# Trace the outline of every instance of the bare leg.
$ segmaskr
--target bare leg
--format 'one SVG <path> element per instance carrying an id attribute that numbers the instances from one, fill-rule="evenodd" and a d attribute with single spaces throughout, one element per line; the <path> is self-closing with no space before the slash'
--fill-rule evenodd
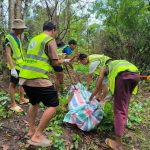
<path id="1" fill-rule="evenodd" d="M 19 90 L 20 100 L 20 104 L 23 103 L 21 104 L 25 103 L 28 103 L 29 100 L 24 97 L 24 90 L 22 86 L 19 86 Z"/>
<path id="2" fill-rule="evenodd" d="M 59 77 L 60 89 L 61 95 L 63 93 L 64 87 L 63 86 L 64 74 L 63 72 L 59 72 Z"/>
<path id="3" fill-rule="evenodd" d="M 56 80 L 55 85 L 56 83 L 56 88 L 58 92 L 59 93 L 63 92 L 63 80 L 64 76 L 63 72 L 57 72 L 55 73 L 56 77 Z"/>
<path id="4" fill-rule="evenodd" d="M 30 136 L 32 136 L 34 133 L 36 128 L 35 125 L 36 116 L 38 111 L 38 104 L 34 105 L 33 105 L 29 107 L 29 113 L 28 111 L 29 118 L 28 119 L 29 125 L 30 127 L 27 135 Z"/>
<path id="5" fill-rule="evenodd" d="M 16 87 L 14 83 L 10 82 L 9 87 L 9 92 L 11 100 L 11 107 L 13 107 L 17 106 L 16 102 L 15 101 L 15 89 Z"/>
<path id="6" fill-rule="evenodd" d="M 44 112 L 41 119 L 37 129 L 33 136 L 32 136 L 31 140 L 35 142 L 40 142 L 43 138 L 43 131 L 46 127 L 46 125 L 47 125 L 49 121 L 52 117 L 56 111 L 57 107 L 48 107 Z"/>

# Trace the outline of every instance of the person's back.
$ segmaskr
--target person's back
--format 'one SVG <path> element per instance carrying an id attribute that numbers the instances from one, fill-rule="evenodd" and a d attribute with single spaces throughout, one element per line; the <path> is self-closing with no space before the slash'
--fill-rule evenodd
<path id="1" fill-rule="evenodd" d="M 22 77 L 26 79 L 39 79 L 43 78 L 48 79 L 48 74 L 52 69 L 52 68 L 49 61 L 48 55 L 46 54 L 44 49 L 45 49 L 46 44 L 52 40 L 54 40 L 53 38 L 49 36 L 44 33 L 42 33 L 36 36 L 37 37 L 32 38 L 29 44 L 26 57 L 26 61 L 22 67 L 23 69 L 20 74 L 20 77 Z M 32 73 L 32 77 L 31 75 Z"/>

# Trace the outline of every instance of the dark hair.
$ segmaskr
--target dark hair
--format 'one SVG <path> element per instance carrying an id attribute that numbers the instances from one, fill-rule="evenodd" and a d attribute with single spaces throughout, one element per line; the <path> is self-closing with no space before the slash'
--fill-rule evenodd
<path id="1" fill-rule="evenodd" d="M 51 22 L 48 21 L 44 22 L 43 27 L 43 31 L 50 31 L 54 29 L 55 30 L 56 30 L 56 26 Z"/>
<path id="2" fill-rule="evenodd" d="M 77 42 L 73 39 L 68 42 L 69 45 L 74 44 L 72 45 L 77 45 Z"/>
<path id="3" fill-rule="evenodd" d="M 65 44 L 63 41 L 56 41 L 58 49 L 59 48 L 60 48 L 66 45 Z"/>
<path id="4" fill-rule="evenodd" d="M 80 53 L 78 57 L 79 60 L 84 60 L 82 59 L 87 58 L 87 55 L 82 53 Z"/>

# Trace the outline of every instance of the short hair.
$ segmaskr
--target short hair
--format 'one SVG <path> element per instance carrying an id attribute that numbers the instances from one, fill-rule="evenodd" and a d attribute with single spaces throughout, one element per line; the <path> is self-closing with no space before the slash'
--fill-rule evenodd
<path id="1" fill-rule="evenodd" d="M 73 39 L 68 42 L 69 45 L 74 44 L 72 45 L 77 45 L 77 42 Z"/>
<path id="2" fill-rule="evenodd" d="M 44 22 L 43 27 L 43 31 L 50 31 L 54 29 L 55 30 L 56 30 L 56 26 L 51 22 L 48 21 Z"/>
<path id="3" fill-rule="evenodd" d="M 87 55 L 82 53 L 80 53 L 78 57 L 79 60 L 83 60 L 83 59 L 87 58 Z"/>

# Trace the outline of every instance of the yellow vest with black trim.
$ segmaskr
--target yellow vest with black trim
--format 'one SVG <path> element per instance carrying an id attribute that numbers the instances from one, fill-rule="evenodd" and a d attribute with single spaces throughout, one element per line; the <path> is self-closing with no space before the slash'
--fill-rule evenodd
<path id="1" fill-rule="evenodd" d="M 22 45 L 20 39 L 18 38 L 20 46 L 20 48 L 19 48 L 17 43 L 13 36 L 10 34 L 8 34 L 5 39 L 7 39 L 9 42 L 10 48 L 11 46 L 12 54 L 12 58 L 15 69 L 20 70 L 23 62 L 24 60 L 23 52 L 22 49 Z M 8 63 L 7 65 L 10 70 L 10 66 Z"/>
<path id="2" fill-rule="evenodd" d="M 108 76 L 107 76 L 109 80 L 109 87 L 112 94 L 113 95 L 114 95 L 115 87 L 115 80 L 119 73 L 126 71 L 132 72 L 139 73 L 138 68 L 136 66 L 129 62 L 125 60 L 115 60 L 110 62 L 106 65 L 108 68 Z M 133 92 L 133 94 L 136 94 L 138 89 L 138 86 L 136 86 Z"/>
<path id="3" fill-rule="evenodd" d="M 96 75 L 99 75 L 100 71 L 100 68 L 105 66 L 106 62 L 112 58 L 109 57 L 104 55 L 92 54 L 94 55 L 89 55 L 88 57 L 89 63 L 96 62 L 94 61 L 99 61 L 100 63 L 94 72 Z"/>
<path id="4" fill-rule="evenodd" d="M 44 78 L 48 79 L 48 74 L 51 70 L 52 72 L 52 67 L 51 67 L 49 59 L 45 52 L 45 47 L 48 42 L 52 40 L 53 40 L 53 38 L 43 33 L 42 33 L 31 39 L 31 40 L 29 44 L 25 61 L 24 65 L 22 66 L 22 70 L 20 72 L 19 77 L 27 79 L 33 79 Z"/>

